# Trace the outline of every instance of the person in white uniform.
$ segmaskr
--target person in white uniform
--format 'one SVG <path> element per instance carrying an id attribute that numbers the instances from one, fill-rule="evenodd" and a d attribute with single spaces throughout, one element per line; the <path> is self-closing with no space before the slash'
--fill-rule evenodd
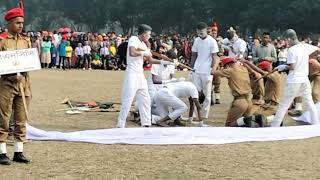
<path id="1" fill-rule="evenodd" d="M 214 77 L 210 74 L 213 74 L 211 70 L 215 70 L 218 65 L 219 61 L 217 54 L 219 51 L 218 45 L 215 39 L 207 34 L 207 25 L 202 22 L 197 25 L 197 31 L 198 37 L 194 41 L 192 48 L 192 52 L 191 65 L 194 70 L 190 72 L 190 78 L 196 87 L 199 93 L 203 93 L 205 97 L 202 107 L 203 118 L 208 119 L 209 115 L 210 108 L 211 102 L 212 78 Z"/>
<path id="2" fill-rule="evenodd" d="M 233 57 L 237 59 L 242 59 L 244 56 L 246 50 L 247 44 L 243 39 L 239 38 L 236 32 L 233 28 L 230 28 L 227 33 L 227 38 L 223 39 L 220 43 L 221 47 L 224 49 L 228 51 L 228 55 L 229 57 Z"/>
<path id="3" fill-rule="evenodd" d="M 309 70 L 309 59 L 316 57 L 319 53 L 319 48 L 308 44 L 300 43 L 297 36 L 296 32 L 292 29 L 288 29 L 285 34 L 287 40 L 290 47 L 288 51 L 287 64 L 285 65 L 281 65 L 277 67 L 278 71 L 290 70 L 289 72 L 284 90 L 283 96 L 279 105 L 275 116 L 271 123 L 271 127 L 279 127 L 281 124 L 286 113 L 288 109 L 292 103 L 295 97 L 302 96 L 305 100 L 311 115 L 311 120 L 312 124 L 319 124 L 318 112 L 312 98 L 312 91 L 310 82 L 308 78 Z"/>
<path id="4" fill-rule="evenodd" d="M 138 108 L 141 119 L 141 127 L 151 127 L 151 100 L 148 91 L 147 81 L 145 77 L 143 68 L 144 58 L 152 64 L 158 64 L 169 65 L 173 63 L 166 61 L 161 61 L 152 59 L 151 51 L 147 48 L 146 44 L 151 36 L 151 32 L 152 28 L 147 25 L 143 24 L 138 27 L 138 36 L 133 36 L 129 39 L 127 53 L 127 64 L 121 98 L 121 106 L 120 113 L 118 119 L 117 128 L 125 128 L 126 121 L 130 108 L 135 97 L 136 97 L 137 103 Z"/>
<path id="5" fill-rule="evenodd" d="M 175 66 L 171 65 L 153 64 L 151 67 L 150 75 L 148 78 L 148 86 L 149 94 L 151 98 L 152 99 L 154 95 L 159 89 L 163 88 L 163 85 L 169 83 L 176 82 L 179 80 L 175 78 L 174 79 L 175 70 L 176 70 Z M 171 51 L 167 51 L 166 56 L 170 58 L 171 59 L 176 59 L 177 57 L 177 55 L 173 52 L 175 51 L 169 50 Z"/>
<path id="6" fill-rule="evenodd" d="M 196 105 L 198 112 L 198 121 L 202 121 L 201 113 L 201 106 L 198 99 L 199 95 L 197 89 L 193 83 L 189 82 L 181 81 L 183 82 L 171 83 L 167 84 L 161 89 L 156 93 L 154 98 L 155 100 L 157 114 L 163 119 L 154 120 L 156 121 L 154 122 L 161 126 L 166 127 L 168 126 L 167 122 L 170 120 L 179 121 L 179 117 L 180 117 L 188 110 L 188 106 L 179 98 L 189 98 L 190 106 L 189 118 L 193 118 L 193 112 Z"/>

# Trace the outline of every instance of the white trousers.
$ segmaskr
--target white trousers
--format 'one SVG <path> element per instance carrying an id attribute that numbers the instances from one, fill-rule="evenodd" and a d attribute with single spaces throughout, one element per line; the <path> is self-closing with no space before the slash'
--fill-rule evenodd
<path id="1" fill-rule="evenodd" d="M 162 118 L 164 118 L 168 115 L 171 120 L 174 120 L 178 118 L 184 114 L 188 109 L 187 105 L 180 99 L 170 92 L 167 88 L 162 88 L 164 89 L 160 89 L 155 95 L 154 98 L 156 106 L 156 114 Z"/>
<path id="2" fill-rule="evenodd" d="M 271 123 L 271 127 L 279 127 L 288 109 L 292 103 L 295 97 L 299 97 L 299 96 L 303 97 L 305 101 L 310 112 L 312 125 L 313 124 L 319 124 L 319 118 L 317 110 L 312 98 L 312 94 L 311 96 L 312 91 L 310 82 L 306 83 L 287 83 L 285 88 L 284 89 L 283 96 L 280 102 L 274 119 Z"/>
<path id="3" fill-rule="evenodd" d="M 137 105 L 139 111 L 141 122 L 141 126 L 151 126 L 151 100 L 149 95 L 148 90 L 147 82 L 143 73 L 127 72 L 126 73 L 122 91 L 121 100 L 121 107 L 117 125 L 118 128 L 124 128 L 126 123 L 126 119 L 130 110 L 132 104 L 135 97 L 136 97 Z"/>
<path id="4" fill-rule="evenodd" d="M 205 100 L 202 107 L 202 117 L 207 119 L 209 118 L 209 114 L 211 103 L 211 98 L 212 84 L 212 80 L 213 76 L 212 75 L 208 75 L 202 74 L 193 73 L 192 78 L 191 78 L 193 83 L 196 87 L 198 91 L 199 92 L 203 92 L 205 96 Z"/>

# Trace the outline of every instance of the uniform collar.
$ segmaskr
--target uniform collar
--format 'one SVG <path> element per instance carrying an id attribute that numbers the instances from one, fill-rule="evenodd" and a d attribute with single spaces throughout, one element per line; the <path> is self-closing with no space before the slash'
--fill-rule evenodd
<path id="1" fill-rule="evenodd" d="M 8 32 L 7 33 L 7 38 L 12 39 L 16 39 L 16 36 L 15 36 Z M 19 34 L 17 36 L 19 38 L 22 36 Z"/>

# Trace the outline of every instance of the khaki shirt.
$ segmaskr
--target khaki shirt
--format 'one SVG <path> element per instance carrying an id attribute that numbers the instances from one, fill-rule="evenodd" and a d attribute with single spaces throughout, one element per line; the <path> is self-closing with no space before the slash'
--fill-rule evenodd
<path id="1" fill-rule="evenodd" d="M 8 32 L 7 37 L 8 38 L 0 40 L 0 51 L 10 51 L 15 50 L 26 49 L 31 48 L 31 43 L 29 39 L 20 35 L 15 37 L 9 33 Z M 7 75 L 2 75 L 0 79 L 2 81 L 1 84 L 1 85 L 8 86 L 17 90 L 18 91 L 20 96 L 21 96 L 21 94 L 19 90 L 19 84 L 11 80 L 17 75 L 15 74 L 9 74 Z M 26 78 L 22 81 L 24 88 L 26 97 L 27 96 L 31 96 L 31 82 L 30 78 L 29 73 L 25 72 L 26 73 L 20 73 Z M 0 94 L 1 92 L 1 86 L 0 88 Z"/>
<path id="2" fill-rule="evenodd" d="M 265 95 L 264 99 L 266 102 L 270 102 L 271 101 L 274 103 L 278 104 L 280 100 L 281 88 L 282 79 L 282 75 L 278 72 L 275 72 L 266 77 L 265 91 Z"/>
<path id="3" fill-rule="evenodd" d="M 320 76 L 320 70 L 319 66 L 320 68 L 320 63 L 316 60 L 310 60 L 315 64 L 310 65 L 309 63 L 309 77 L 310 81 L 314 81 L 313 80 L 316 76 Z"/>
<path id="4" fill-rule="evenodd" d="M 252 100 L 257 102 L 252 102 L 255 104 L 261 104 L 262 102 L 262 100 L 265 95 L 265 88 L 263 79 L 260 79 L 258 82 L 256 82 L 258 79 L 262 77 L 262 75 L 258 73 L 255 73 L 258 75 L 253 75 L 252 73 L 250 81 L 251 85 L 252 93 L 253 97 Z"/>
<path id="5" fill-rule="evenodd" d="M 248 96 L 251 92 L 251 90 L 250 79 L 248 70 L 244 66 L 236 64 L 232 67 L 225 69 L 220 70 L 215 73 L 215 75 L 227 78 L 228 80 L 228 84 L 234 97 Z"/>

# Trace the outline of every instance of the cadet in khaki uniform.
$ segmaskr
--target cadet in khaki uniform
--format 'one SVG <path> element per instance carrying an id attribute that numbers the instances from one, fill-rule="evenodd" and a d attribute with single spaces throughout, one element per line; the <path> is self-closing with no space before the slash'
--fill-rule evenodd
<path id="1" fill-rule="evenodd" d="M 8 135 L 9 129 L 9 121 L 12 110 L 14 111 L 14 119 L 15 123 L 14 134 L 15 141 L 14 146 L 14 154 L 13 161 L 21 163 L 28 163 L 29 161 L 23 154 L 23 141 L 25 140 L 26 132 L 26 121 L 27 119 L 19 86 L 21 82 L 23 84 L 27 105 L 28 107 L 31 97 L 30 78 L 28 73 L 26 72 L 20 75 L 14 74 L 10 74 L 1 76 L 0 81 L 0 164 L 8 165 L 12 164 L 10 160 L 6 155 L 7 152 L 6 147 L 6 143 Z M 0 41 L 0 45 L 1 51 L 7 51 L 12 50 L 25 49 L 30 48 L 30 41 L 20 35 L 23 28 L 24 18 L 23 10 L 20 8 L 14 8 L 5 13 L 5 19 L 8 23 L 8 34 L 7 38 Z"/>
<path id="2" fill-rule="evenodd" d="M 234 100 L 228 114 L 226 122 L 226 126 L 237 127 L 252 127 L 252 120 L 249 118 L 250 114 L 251 102 L 249 98 L 249 94 L 251 93 L 250 79 L 248 69 L 243 66 L 237 63 L 235 59 L 231 57 L 226 57 L 221 60 L 221 65 L 225 68 L 217 71 L 213 74 L 216 76 L 224 77 L 228 79 L 228 84 L 234 97 Z"/>
<path id="3" fill-rule="evenodd" d="M 262 120 L 262 116 L 267 117 L 272 116 L 276 113 L 277 107 L 278 106 L 281 92 L 282 76 L 279 72 L 274 72 L 266 77 L 265 89 L 264 104 L 260 105 L 261 106 L 254 105 L 250 113 L 256 116 L 253 116 L 253 120 L 259 124 L 261 126 L 267 125 L 267 122 L 263 122 Z M 272 65 L 270 61 L 261 61 L 257 66 L 259 67 L 257 67 L 248 61 L 242 61 L 246 66 L 248 68 L 260 74 L 265 75 L 270 72 L 272 71 Z"/>
<path id="4" fill-rule="evenodd" d="M 252 92 L 253 97 L 252 98 L 252 103 L 253 105 L 251 111 L 252 109 L 252 111 L 258 107 L 259 109 L 260 107 L 260 106 L 264 104 L 264 98 L 265 92 L 264 79 L 257 80 L 262 77 L 262 75 L 253 70 L 252 71 L 249 67 L 248 69 L 250 73 L 250 81 Z M 255 81 L 259 80 L 258 81 L 258 82 Z M 244 65 L 246 65 L 245 63 Z"/>
<path id="5" fill-rule="evenodd" d="M 316 103 L 320 102 L 320 64 L 317 60 L 313 59 L 310 59 L 309 62 L 309 78 L 311 83 L 313 83 L 312 91 L 312 95 L 314 103 Z"/>

